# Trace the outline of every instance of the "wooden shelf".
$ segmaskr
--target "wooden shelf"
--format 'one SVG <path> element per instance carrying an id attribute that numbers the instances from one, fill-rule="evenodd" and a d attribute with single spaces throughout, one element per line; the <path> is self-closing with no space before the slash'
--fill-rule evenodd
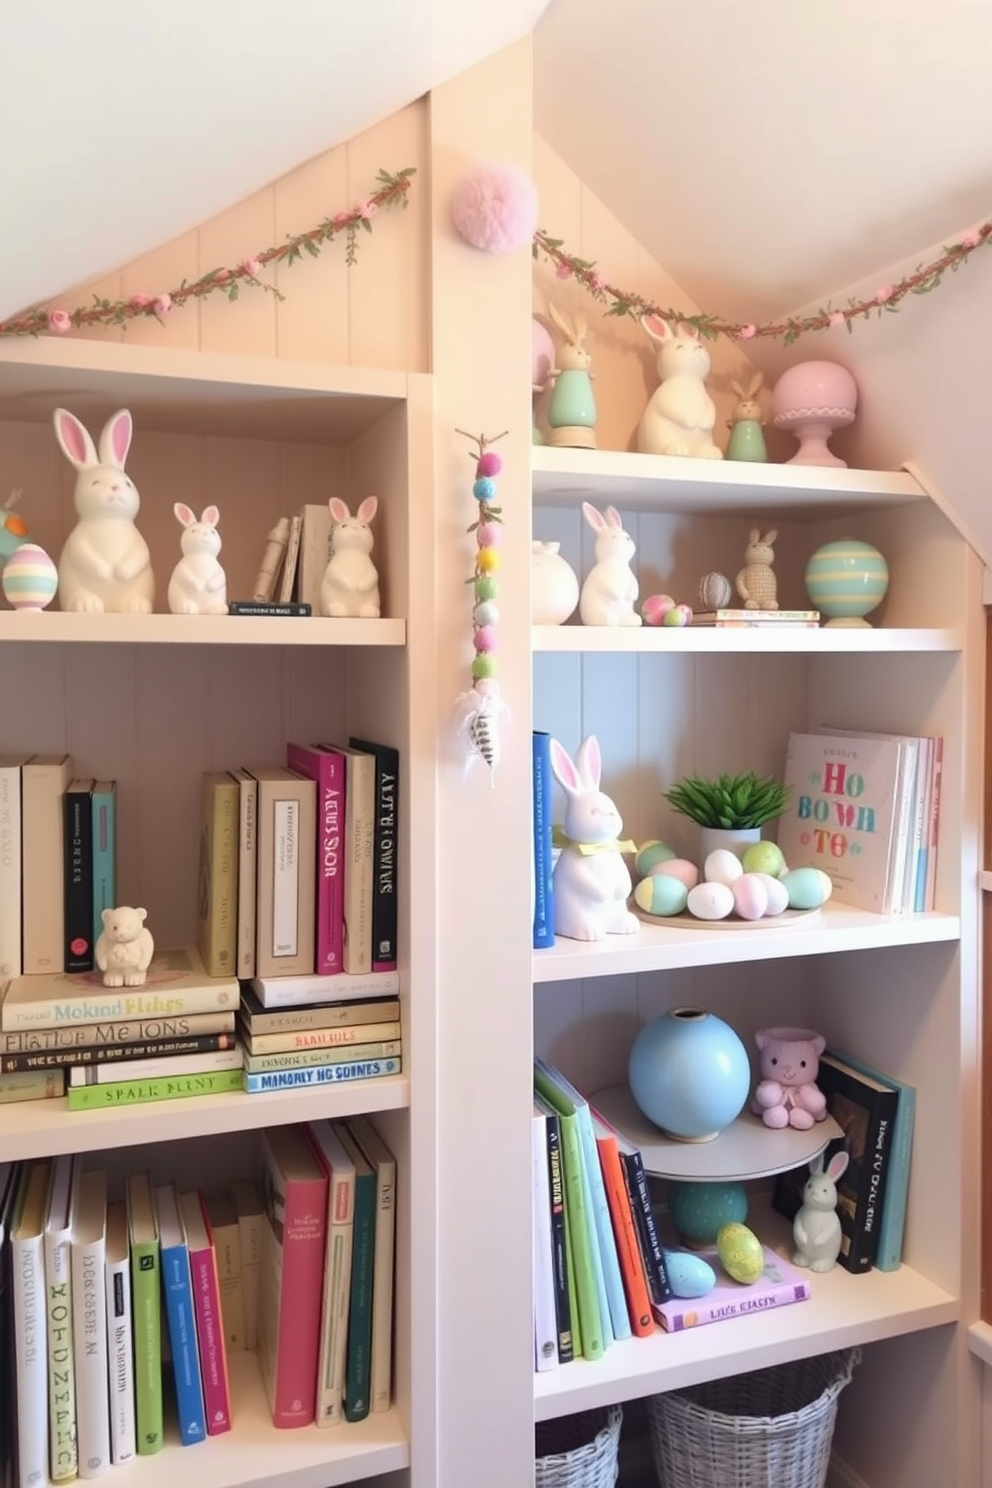
<path id="1" fill-rule="evenodd" d="M 537 446 L 532 449 L 532 488 L 534 504 L 574 506 L 578 499 L 607 500 L 627 510 L 656 510 L 684 514 L 731 515 L 757 519 L 760 514 L 785 511 L 805 520 L 882 507 L 897 507 L 928 499 L 914 477 L 904 472 L 874 472 L 835 467 L 699 460 L 686 457 L 653 456 L 621 451 L 583 451 Z"/>
<path id="2" fill-rule="evenodd" d="M 902 1335 L 957 1321 L 960 1309 L 957 1299 L 906 1265 L 895 1271 L 852 1276 L 840 1267 L 812 1277 L 812 1296 L 805 1301 L 672 1334 L 659 1330 L 648 1337 L 613 1343 L 599 1362 L 581 1360 L 535 1375 L 535 1419 L 541 1420 L 830 1351 Z M 763 1240 L 784 1255 L 789 1253 L 789 1226 L 777 1216 L 769 1215 L 757 1226 Z"/>
<path id="3" fill-rule="evenodd" d="M 838 902 L 829 902 L 809 924 L 789 920 L 778 928 L 769 920 L 767 929 L 751 926 L 740 934 L 696 928 L 683 930 L 645 925 L 633 935 L 612 935 L 599 942 L 583 942 L 557 937 L 552 947 L 532 953 L 533 983 L 630 974 L 688 967 L 773 959 L 959 940 L 960 917 L 941 913 L 883 916 L 849 908 Z"/>
<path id="4" fill-rule="evenodd" d="M 91 1151 L 192 1138 L 326 1118 L 335 1118 L 408 1107 L 410 1098 L 408 1077 L 402 1074 L 379 1079 L 338 1084 L 332 1089 L 308 1088 L 249 1095 L 241 1092 L 82 1111 L 70 1111 L 64 1098 L 23 1102 L 0 1106 L 0 1151 L 6 1160 L 48 1157 L 60 1153 Z"/>
<path id="5" fill-rule="evenodd" d="M 203 616 L 66 613 L 59 611 L 35 612 L 0 610 L 0 642 L 99 644 L 171 644 L 321 646 L 404 646 L 406 642 L 406 621 L 401 619 L 329 619 L 321 617 L 294 618 L 278 616 Z"/>
<path id="6" fill-rule="evenodd" d="M 532 648 L 535 652 L 592 654 L 617 653 L 658 655 L 796 653 L 813 655 L 936 652 L 959 652 L 962 648 L 961 632 L 951 629 L 870 628 L 824 627 L 812 630 L 785 626 L 745 629 L 638 627 L 590 627 L 570 624 L 562 626 L 536 626 L 532 628 Z"/>
<path id="7" fill-rule="evenodd" d="M 656 1177 L 703 1182 L 758 1180 L 805 1165 L 822 1152 L 830 1141 L 844 1135 L 840 1126 L 830 1115 L 805 1132 L 791 1127 L 780 1130 L 769 1129 L 759 1118 L 745 1111 L 710 1142 L 677 1141 L 659 1130 L 640 1111 L 627 1085 L 614 1085 L 589 1095 L 590 1104 L 640 1150 L 646 1172 Z"/>

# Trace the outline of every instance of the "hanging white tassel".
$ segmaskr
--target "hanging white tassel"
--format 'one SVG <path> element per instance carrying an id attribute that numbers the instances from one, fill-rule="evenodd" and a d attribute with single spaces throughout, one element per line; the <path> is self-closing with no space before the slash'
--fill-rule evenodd
<path id="1" fill-rule="evenodd" d="M 489 769 L 491 785 L 495 784 L 495 771 L 501 759 L 500 730 L 500 716 L 509 712 L 508 706 L 501 700 L 497 684 L 487 678 L 485 691 L 475 688 L 458 696 L 457 705 L 461 715 L 460 729 L 467 739 L 466 774 L 477 757 L 481 758 Z"/>

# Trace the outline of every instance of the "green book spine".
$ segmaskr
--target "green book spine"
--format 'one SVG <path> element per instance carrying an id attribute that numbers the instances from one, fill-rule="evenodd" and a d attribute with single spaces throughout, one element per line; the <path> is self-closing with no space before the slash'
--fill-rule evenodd
<path id="1" fill-rule="evenodd" d="M 124 1081 L 100 1085 L 71 1086 L 66 1093 L 68 1110 L 89 1109 L 138 1104 L 238 1091 L 242 1089 L 242 1069 L 233 1069 L 183 1076 L 161 1076 L 153 1079 Z"/>
<path id="2" fill-rule="evenodd" d="M 604 1353 L 603 1329 L 598 1300 L 591 1245 L 592 1218 L 586 1203 L 578 1119 L 575 1114 L 565 1115 L 559 1113 L 565 1176 L 565 1207 L 570 1239 L 578 1307 L 577 1311 L 582 1339 L 582 1357 L 591 1360 L 599 1359 Z"/>
<path id="3" fill-rule="evenodd" d="M 575 1268 L 567 1200 L 563 1205 L 567 1267 L 567 1282 L 571 1324 L 572 1359 L 583 1358 L 583 1343 L 575 1278 Z"/>
<path id="4" fill-rule="evenodd" d="M 140 1456 L 158 1453 L 163 1447 L 163 1408 L 161 1335 L 160 1262 L 158 1239 L 132 1245 L 130 1254 L 132 1300 L 137 1452 Z"/>
<path id="5" fill-rule="evenodd" d="M 364 1420 L 370 1412 L 372 1320 L 372 1307 L 376 1214 L 378 1204 L 377 1177 L 344 1124 L 335 1123 L 334 1128 L 356 1165 L 354 1204 L 352 1265 L 344 1397 L 344 1415 L 347 1422 Z"/>

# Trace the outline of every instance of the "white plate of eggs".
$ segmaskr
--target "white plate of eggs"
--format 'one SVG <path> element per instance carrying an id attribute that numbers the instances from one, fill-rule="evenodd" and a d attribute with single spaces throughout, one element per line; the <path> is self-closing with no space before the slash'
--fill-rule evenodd
<path id="1" fill-rule="evenodd" d="M 708 854 L 701 869 L 689 860 L 678 858 L 661 844 L 649 844 L 638 853 L 637 871 L 643 873 L 634 889 L 633 908 L 640 918 L 651 923 L 715 929 L 773 928 L 816 915 L 832 893 L 832 882 L 821 869 L 806 867 L 789 870 L 777 844 L 763 841 L 749 845 L 742 857 L 728 849 L 716 849 Z"/>

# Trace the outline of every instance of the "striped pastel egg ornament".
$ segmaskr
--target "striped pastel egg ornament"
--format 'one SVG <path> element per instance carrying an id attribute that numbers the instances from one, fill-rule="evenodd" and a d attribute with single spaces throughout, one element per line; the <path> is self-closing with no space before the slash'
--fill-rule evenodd
<path id="1" fill-rule="evenodd" d="M 840 540 L 824 544 L 809 559 L 805 572 L 805 584 L 811 602 L 826 618 L 825 625 L 835 627 L 871 627 L 864 617 L 881 603 L 888 589 L 889 577 L 886 560 L 879 550 L 869 543 L 858 540 Z"/>
<path id="2" fill-rule="evenodd" d="M 56 565 L 44 549 L 35 544 L 21 544 L 5 563 L 0 581 L 5 597 L 14 609 L 32 611 L 43 610 L 53 601 L 58 587 L 58 574 Z"/>

